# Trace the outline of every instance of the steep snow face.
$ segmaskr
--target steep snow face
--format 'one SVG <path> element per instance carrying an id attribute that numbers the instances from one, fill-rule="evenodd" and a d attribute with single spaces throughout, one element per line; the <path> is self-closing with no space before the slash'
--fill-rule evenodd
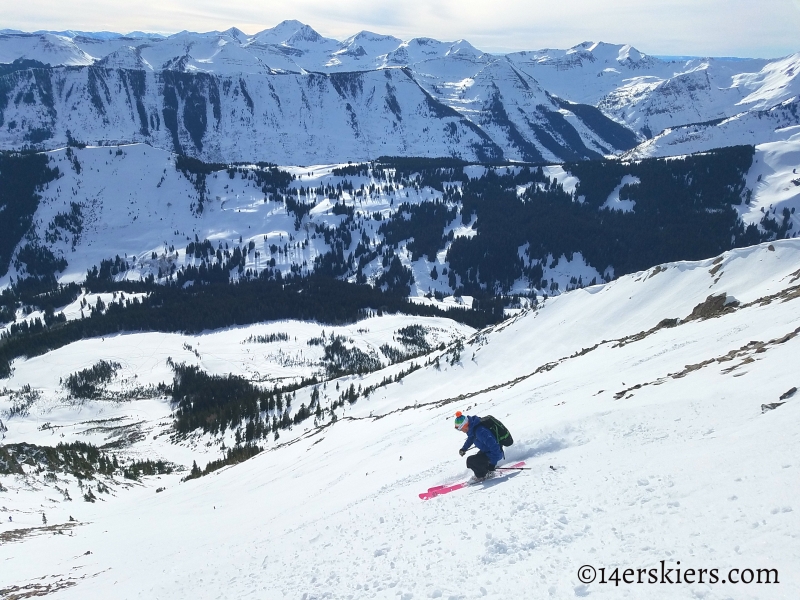
<path id="1" fill-rule="evenodd" d="M 647 129 L 655 133 L 676 124 L 694 123 L 729 116 L 731 105 L 742 97 L 735 91 L 736 98 L 732 101 L 721 94 L 709 75 L 709 69 L 705 65 L 680 74 L 653 86 L 641 86 L 641 79 L 631 83 L 632 87 L 623 85 L 606 96 L 600 103 L 601 109 L 616 116 L 636 130 Z"/>
<path id="2" fill-rule="evenodd" d="M 30 142 L 31 131 L 39 132 L 49 146 L 65 145 L 68 131 L 89 143 L 144 141 L 160 147 L 212 161 L 266 161 L 287 164 L 307 164 L 370 159 L 384 155 L 457 156 L 470 160 L 496 160 L 504 153 L 485 133 L 454 111 L 436 101 L 404 71 L 398 69 L 346 74 L 276 75 L 224 78 L 198 73 L 104 70 L 92 67 L 84 70 L 55 69 L 41 81 L 32 71 L 21 71 L 5 76 L 15 84 L 8 97 L 18 96 L 20 90 L 29 91 L 36 100 L 32 106 L 22 99 L 10 103 L 2 114 L 4 123 L 26 123 L 27 127 L 5 127 L 0 134 L 0 147 L 17 148 Z M 141 56 L 149 62 L 156 60 L 143 51 Z"/>
<path id="3" fill-rule="evenodd" d="M 97 493 L 105 502 L 83 502 L 75 479 L 39 480 L 31 468 L 26 476 L 4 476 L 3 529 L 17 540 L 0 546 L 0 558 L 15 567 L 0 574 L 3 588 L 61 581 L 56 598 L 109 597 L 140 594 L 153 597 L 244 596 L 256 589 L 264 597 L 416 597 L 572 598 L 592 594 L 613 599 L 620 591 L 611 583 L 579 581 L 579 567 L 634 569 L 678 569 L 719 569 L 717 581 L 646 585 L 651 596 L 673 598 L 677 590 L 720 600 L 741 589 L 757 598 L 776 589 L 792 598 L 800 594 L 796 572 L 800 553 L 792 537 L 799 527 L 797 459 L 800 443 L 795 424 L 800 415 L 793 364 L 800 348 L 797 289 L 800 242 L 789 240 L 730 252 L 701 262 L 670 264 L 546 301 L 546 305 L 483 331 L 441 353 L 440 360 L 339 411 L 337 422 L 320 427 L 297 426 L 255 458 L 200 479 L 179 484 L 179 474 L 149 479 L 127 491 L 118 481 L 103 480 L 114 493 Z M 166 457 L 186 464 L 211 457 L 203 439 L 169 442 L 169 407 L 163 399 L 71 405 L 53 393 L 57 379 L 78 366 L 111 355 L 142 377 L 164 373 L 165 352 L 224 371 L 229 352 L 250 333 L 245 328 L 196 336 L 171 336 L 132 334 L 88 341 L 17 364 L 14 388 L 31 379 L 22 373 L 47 373 L 29 416 L 6 419 L 8 440 L 65 441 L 120 437 L 114 421 L 138 426 L 144 437 L 119 451 L 122 458 Z M 417 495 L 432 486 L 467 479 L 458 450 L 465 437 L 451 427 L 454 410 L 499 417 L 511 430 L 516 443 L 505 451 L 507 462 L 525 460 L 531 470 L 424 502 Z M 737 584 L 727 580 L 730 569 L 776 569 L 780 584 Z M 387 339 L 397 319 L 380 331 L 382 317 L 351 328 L 348 335 Z M 256 333 L 287 331 L 301 340 L 316 326 L 278 323 L 253 327 Z M 274 349 L 249 353 L 249 366 L 266 365 Z M 338 383 L 367 385 L 387 375 L 381 371 Z M 71 491 L 73 502 L 63 501 L 54 486 Z M 51 531 L 41 525 L 45 512 Z"/>
<path id="4" fill-rule="evenodd" d="M 733 76 L 733 85 L 751 92 L 743 98 L 740 103 L 752 109 L 766 109 L 786 100 L 797 97 L 800 92 L 800 52 L 770 63 L 757 73 L 744 73 Z"/>
<path id="5" fill-rule="evenodd" d="M 141 69 L 89 67 L 85 69 L 17 70 L 1 76 L 7 85 L 0 92 L 6 99 L 0 122 L 9 124 L 0 130 L 0 146 L 10 150 L 33 142 L 50 148 L 66 144 L 70 135 L 90 144 L 142 142 L 207 160 L 225 162 L 257 160 L 288 164 L 329 163 L 346 160 L 368 160 L 382 155 L 451 156 L 480 161 L 511 159 L 542 162 L 594 158 L 632 147 L 636 137 L 592 107 L 570 105 L 553 99 L 538 83 L 506 61 L 488 61 L 468 54 L 438 55 L 422 66 L 431 73 L 416 76 L 406 68 L 344 73 L 279 74 L 269 67 L 266 53 L 258 61 L 224 36 L 203 46 L 182 44 L 175 35 L 169 52 L 157 54 L 151 46 L 124 47 L 101 61 L 103 67 L 124 65 Z M 464 78 L 453 84 L 441 84 L 440 72 L 449 71 L 457 63 Z M 235 65 L 239 76 L 224 76 L 208 72 L 213 66 Z M 169 63 L 186 71 L 156 69 L 155 65 Z M 607 135 L 608 130 L 620 129 L 626 136 Z"/>
<path id="6" fill-rule="evenodd" d="M 595 157 L 631 146 L 596 134 L 597 122 L 615 125 L 597 111 L 588 126 L 583 117 L 564 110 L 534 80 L 520 73 L 507 61 L 489 62 L 474 77 L 450 86 L 439 86 L 435 75 L 423 76 L 421 84 L 405 69 L 307 75 L 268 73 L 265 61 L 251 62 L 252 55 L 223 37 L 204 47 L 176 45 L 169 53 L 184 52 L 170 60 L 191 72 L 152 69 L 169 55 L 156 55 L 150 47 L 126 47 L 109 56 L 107 65 L 140 66 L 142 70 L 88 68 L 83 70 L 16 71 L 6 75 L 8 103 L 0 118 L 10 125 L 0 130 L 0 146 L 10 149 L 35 141 L 52 147 L 67 143 L 67 132 L 90 144 L 142 142 L 215 162 L 259 160 L 289 164 L 329 163 L 346 160 L 367 160 L 383 155 L 451 156 L 480 161 L 508 158 L 522 160 L 572 160 Z M 236 65 L 241 74 L 233 78 L 201 72 L 224 62 Z M 479 67 L 473 59 L 458 54 L 431 60 L 464 64 L 465 74 Z"/>
<path id="7" fill-rule="evenodd" d="M 630 151 L 626 156 L 638 158 L 645 157 L 678 155 L 706 151 L 716 148 L 737 145 L 754 145 L 765 142 L 788 140 L 797 135 L 797 125 L 800 125 L 800 116 L 798 112 L 799 100 L 789 100 L 765 111 L 742 112 L 730 117 L 708 122 L 669 128 Z"/>
<path id="8" fill-rule="evenodd" d="M 356 70 L 379 68 L 386 65 L 386 58 L 388 54 L 395 50 L 403 43 L 401 39 L 392 36 L 382 35 L 367 31 L 363 31 L 342 41 L 342 47 L 334 52 L 325 67 L 329 69 Z"/>
<path id="9" fill-rule="evenodd" d="M 532 162 L 555 161 L 600 157 L 598 138 L 572 113 L 562 112 L 560 107 L 535 80 L 515 69 L 511 63 L 502 60 L 492 62 L 482 67 L 478 73 L 453 85 L 445 86 L 436 85 L 436 77 L 425 77 L 421 80 L 446 104 L 453 107 L 478 124 L 500 146 L 507 149 L 504 153 L 508 159 Z M 474 66 L 470 58 L 469 67 Z"/>
<path id="10" fill-rule="evenodd" d="M 147 70 L 151 71 L 155 70 L 152 64 L 142 57 L 141 48 L 134 46 L 125 46 L 107 55 L 97 62 L 97 65 L 107 68 L 112 68 L 134 70 Z"/>

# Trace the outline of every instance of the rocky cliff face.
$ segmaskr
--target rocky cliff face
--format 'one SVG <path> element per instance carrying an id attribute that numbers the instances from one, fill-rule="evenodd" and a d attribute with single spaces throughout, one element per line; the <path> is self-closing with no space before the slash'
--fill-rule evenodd
<path id="1" fill-rule="evenodd" d="M 65 145 L 71 139 L 93 145 L 140 142 L 211 161 L 268 161 L 283 164 L 308 164 L 370 159 L 385 155 L 412 156 L 450 156 L 479 161 L 510 159 L 533 161 L 594 158 L 634 146 L 636 137 L 610 138 L 602 132 L 616 125 L 598 112 L 589 120 L 557 103 L 537 83 L 506 64 L 486 67 L 474 86 L 461 90 L 460 96 L 471 96 L 459 112 L 427 91 L 407 67 L 363 72 L 315 73 L 273 73 L 226 75 L 165 69 L 160 71 L 93 66 L 71 67 L 48 67 L 25 62 L 16 64 L 0 76 L 0 148 L 13 149 L 24 147 L 53 148 Z"/>

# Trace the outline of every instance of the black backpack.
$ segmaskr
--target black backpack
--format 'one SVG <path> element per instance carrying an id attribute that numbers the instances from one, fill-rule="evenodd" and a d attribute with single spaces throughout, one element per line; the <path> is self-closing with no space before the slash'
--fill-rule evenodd
<path id="1" fill-rule="evenodd" d="M 509 446 L 513 445 L 513 439 L 508 429 L 497 419 L 490 415 L 481 418 L 480 424 L 490 430 L 493 434 L 498 443 L 502 446 Z"/>

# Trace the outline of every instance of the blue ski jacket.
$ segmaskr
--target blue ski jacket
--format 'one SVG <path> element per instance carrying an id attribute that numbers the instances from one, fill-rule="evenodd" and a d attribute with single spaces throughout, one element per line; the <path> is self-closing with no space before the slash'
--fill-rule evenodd
<path id="1" fill-rule="evenodd" d="M 468 450 L 473 444 L 487 455 L 492 465 L 495 465 L 505 457 L 503 451 L 492 432 L 486 427 L 481 425 L 481 418 L 478 416 L 467 416 L 469 422 L 467 439 L 462 447 L 464 451 Z"/>

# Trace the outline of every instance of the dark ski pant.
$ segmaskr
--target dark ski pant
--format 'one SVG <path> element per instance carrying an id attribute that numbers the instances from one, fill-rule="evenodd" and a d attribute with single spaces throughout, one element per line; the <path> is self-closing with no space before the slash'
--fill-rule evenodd
<path id="1" fill-rule="evenodd" d="M 488 455 L 481 451 L 476 454 L 472 455 L 467 458 L 466 465 L 468 468 L 472 470 L 476 478 L 482 478 L 486 476 L 489 471 L 493 471 L 496 466 L 490 463 Z"/>

